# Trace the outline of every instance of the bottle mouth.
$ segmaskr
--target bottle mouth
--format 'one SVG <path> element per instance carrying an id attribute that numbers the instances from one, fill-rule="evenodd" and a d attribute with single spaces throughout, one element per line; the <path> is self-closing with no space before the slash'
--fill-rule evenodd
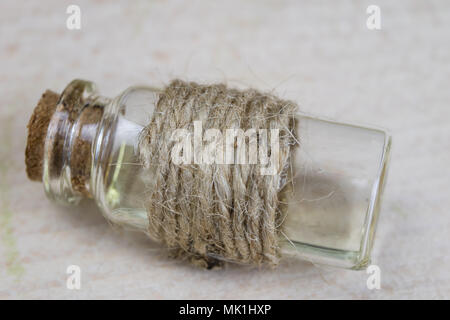
<path id="1" fill-rule="evenodd" d="M 97 102 L 96 96 L 97 90 L 92 82 L 80 80 L 73 80 L 64 90 L 60 96 L 53 92 L 47 91 L 40 100 L 31 118 L 28 126 L 29 130 L 25 159 L 28 177 L 32 180 L 43 182 L 45 191 L 48 197 L 54 201 L 66 204 L 77 203 L 82 197 L 92 197 L 89 190 L 91 166 L 91 149 L 97 125 L 102 116 L 104 105 Z"/>

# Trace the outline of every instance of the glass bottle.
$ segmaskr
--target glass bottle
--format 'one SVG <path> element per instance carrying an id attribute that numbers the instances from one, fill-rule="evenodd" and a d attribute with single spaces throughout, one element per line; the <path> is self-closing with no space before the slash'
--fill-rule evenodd
<path id="1" fill-rule="evenodd" d="M 287 204 L 280 241 L 283 255 L 297 257 L 316 263 L 352 269 L 363 269 L 369 264 L 383 189 L 385 183 L 391 142 L 390 136 L 382 130 L 335 122 L 297 113 L 296 118 L 298 125 L 296 135 L 302 146 L 294 149 L 292 173 L 292 191 L 285 200 Z M 147 190 L 152 187 L 152 179 L 145 173 L 139 158 L 139 135 L 150 120 L 161 90 L 149 87 L 131 87 L 113 99 L 100 97 L 93 82 L 74 80 L 68 85 L 59 98 L 56 109 L 52 115 L 46 130 L 42 163 L 42 180 L 47 197 L 60 203 L 76 204 L 83 198 L 93 198 L 107 219 L 113 222 L 146 232 L 148 223 L 145 206 Z"/>

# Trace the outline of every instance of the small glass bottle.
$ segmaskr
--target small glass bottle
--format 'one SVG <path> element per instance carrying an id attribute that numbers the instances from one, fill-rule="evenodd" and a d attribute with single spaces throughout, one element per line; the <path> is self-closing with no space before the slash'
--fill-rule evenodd
<path id="1" fill-rule="evenodd" d="M 46 96 L 48 101 L 37 107 L 30 121 L 26 159 L 28 175 L 33 180 L 42 180 L 46 194 L 52 200 L 67 204 L 76 204 L 83 198 L 94 198 L 107 220 L 148 233 L 148 221 L 145 202 L 152 180 L 144 170 L 139 157 L 139 135 L 150 120 L 161 90 L 149 87 L 131 87 L 115 98 L 110 99 L 99 96 L 94 83 L 74 79 L 59 96 Z M 298 257 L 316 263 L 352 269 L 363 269 L 369 264 L 383 189 L 385 182 L 391 142 L 390 136 L 382 130 L 324 120 L 298 113 L 296 117 L 298 125 L 296 135 L 302 146 L 294 149 L 292 173 L 293 190 L 285 200 L 287 204 L 280 241 L 283 255 Z"/>

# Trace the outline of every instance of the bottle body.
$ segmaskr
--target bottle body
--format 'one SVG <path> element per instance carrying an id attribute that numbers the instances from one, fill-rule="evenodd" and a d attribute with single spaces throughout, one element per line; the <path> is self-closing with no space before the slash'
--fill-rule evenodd
<path id="1" fill-rule="evenodd" d="M 293 149 L 290 178 L 281 192 L 282 201 L 287 204 L 279 241 L 284 255 L 298 257 L 317 263 L 356 269 L 364 268 L 369 262 L 383 187 L 385 180 L 391 139 L 384 131 L 334 122 L 298 114 L 296 134 L 300 147 Z M 73 102 L 73 95 L 85 96 L 85 103 L 78 110 L 78 116 L 64 114 L 63 110 L 56 114 L 50 123 L 44 156 L 44 169 L 43 180 L 47 194 L 50 198 L 65 202 L 75 203 L 80 199 L 87 196 L 95 199 L 106 218 L 114 223 L 149 233 L 146 204 L 154 182 L 152 168 L 144 168 L 140 157 L 139 140 L 144 127 L 149 123 L 161 91 L 155 88 L 131 87 L 114 99 L 99 98 L 93 83 L 73 81 L 62 94 L 60 104 L 66 99 Z M 80 157 L 86 159 L 84 167 L 78 169 L 73 155 L 81 152 Z M 70 155 L 56 161 L 52 158 L 52 149 Z M 56 143 L 50 138 L 58 133 L 64 142 Z M 94 116 L 86 117 L 87 111 Z"/>

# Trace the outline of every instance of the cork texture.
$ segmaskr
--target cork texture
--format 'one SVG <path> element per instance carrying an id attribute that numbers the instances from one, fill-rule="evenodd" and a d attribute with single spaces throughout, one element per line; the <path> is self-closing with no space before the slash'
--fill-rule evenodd
<path id="1" fill-rule="evenodd" d="M 103 114 L 103 108 L 99 106 L 90 106 L 84 109 L 81 113 L 78 120 L 79 124 L 77 132 L 76 131 L 73 147 L 73 152 L 71 152 L 70 164 L 71 168 L 71 181 L 74 191 L 86 197 L 92 197 L 89 191 L 89 186 L 91 174 L 91 167 L 92 161 L 91 152 L 92 144 L 94 137 L 83 134 L 83 127 L 98 124 Z"/>
<path id="2" fill-rule="evenodd" d="M 34 110 L 27 126 L 28 130 L 28 134 L 25 155 L 26 171 L 29 179 L 36 181 L 42 181 L 44 148 L 47 131 L 50 121 L 56 109 L 57 103 L 60 95 L 48 89 L 42 96 Z"/>

